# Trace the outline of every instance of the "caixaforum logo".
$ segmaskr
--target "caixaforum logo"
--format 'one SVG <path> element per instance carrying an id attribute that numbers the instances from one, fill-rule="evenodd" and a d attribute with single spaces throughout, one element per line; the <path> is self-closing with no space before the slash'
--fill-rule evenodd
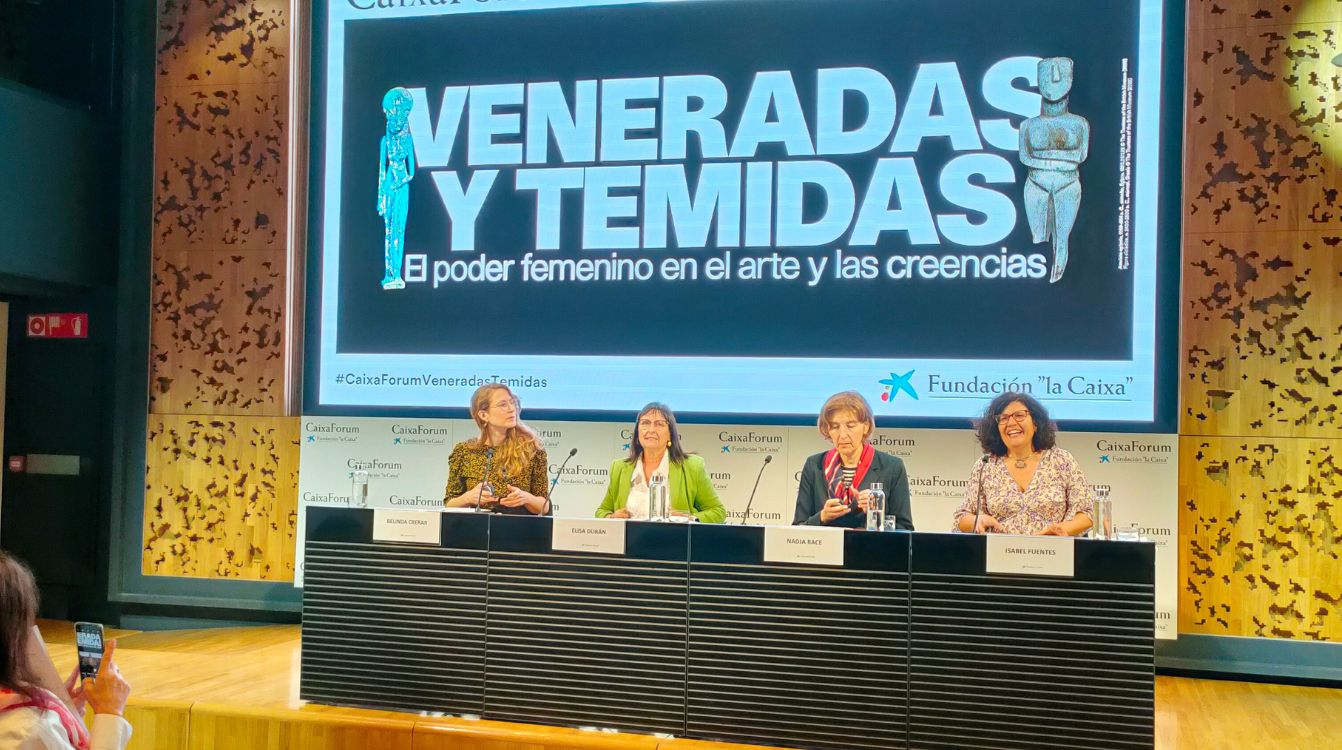
<path id="1" fill-rule="evenodd" d="M 1098 439 L 1095 444 L 1098 453 L 1098 464 L 1169 464 L 1174 452 L 1173 446 L 1165 443 L 1159 443 L 1137 438 L 1119 440 Z"/>
<path id="2" fill-rule="evenodd" d="M 869 442 L 878 450 L 903 458 L 907 458 L 913 455 L 917 446 L 917 439 L 877 431 L 870 437 Z"/>
<path id="3" fill-rule="evenodd" d="M 448 443 L 451 431 L 449 427 L 420 423 L 394 423 L 389 427 L 392 445 L 397 446 L 415 445 L 420 446 L 442 446 Z"/>
<path id="4" fill-rule="evenodd" d="M 784 438 L 780 435 L 774 435 L 756 432 L 752 430 L 741 432 L 729 430 L 723 430 L 718 433 L 718 438 L 721 444 L 720 454 L 780 454 L 784 447 Z"/>
<path id="5" fill-rule="evenodd" d="M 320 421 L 310 420 L 304 423 L 305 439 L 304 444 L 327 443 L 351 443 L 358 442 L 362 429 L 357 425 L 346 424 L 335 421 Z"/>

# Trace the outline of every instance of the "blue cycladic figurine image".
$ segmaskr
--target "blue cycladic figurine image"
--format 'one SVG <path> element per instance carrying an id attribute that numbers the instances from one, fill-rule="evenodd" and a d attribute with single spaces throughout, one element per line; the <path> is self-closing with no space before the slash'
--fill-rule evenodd
<path id="1" fill-rule="evenodd" d="M 1021 163 L 1029 169 L 1024 189 L 1024 201 L 1027 218 L 1035 244 L 1050 241 L 1054 250 L 1050 282 L 1058 282 L 1063 276 L 1068 260 L 1068 238 L 1074 227 L 1081 200 L 1080 164 L 1088 157 L 1089 123 L 1084 117 L 1068 112 L 1068 99 L 1073 83 L 1073 61 L 1069 58 L 1056 57 L 1041 60 L 1038 66 L 1038 87 L 1042 98 L 1041 115 L 1024 120 L 1020 129 L 1019 152 Z"/>
<path id="2" fill-rule="evenodd" d="M 385 226 L 384 243 L 385 274 L 381 283 L 384 290 L 405 289 L 405 283 L 401 275 L 405 248 L 404 239 L 408 210 L 409 185 L 414 176 L 415 168 L 413 142 L 408 123 L 413 100 L 409 91 L 399 86 L 389 90 L 383 98 L 382 106 L 386 119 L 386 131 L 380 142 L 378 196 L 378 212 L 384 219 Z"/>

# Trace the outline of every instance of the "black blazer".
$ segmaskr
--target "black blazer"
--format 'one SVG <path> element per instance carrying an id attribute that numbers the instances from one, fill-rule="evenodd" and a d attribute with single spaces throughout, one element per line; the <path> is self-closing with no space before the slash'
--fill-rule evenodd
<path id="1" fill-rule="evenodd" d="M 871 466 L 857 489 L 862 490 L 870 489 L 872 482 L 882 482 L 887 498 L 886 514 L 895 516 L 898 529 L 912 531 L 914 527 L 911 516 L 909 487 L 907 473 L 901 458 L 876 450 Z M 825 480 L 823 462 L 827 451 L 810 456 L 802 469 L 793 525 L 823 525 L 820 519 L 820 512 L 829 498 L 829 491 Z M 854 528 L 866 528 L 866 513 L 853 511 L 827 525 Z"/>

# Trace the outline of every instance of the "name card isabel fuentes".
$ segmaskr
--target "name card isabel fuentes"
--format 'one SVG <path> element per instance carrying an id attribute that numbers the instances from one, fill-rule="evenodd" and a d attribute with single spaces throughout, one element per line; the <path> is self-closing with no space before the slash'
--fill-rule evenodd
<path id="1" fill-rule="evenodd" d="M 551 546 L 554 551 L 565 551 L 620 555 L 624 555 L 626 550 L 626 524 L 624 520 L 564 518 L 555 518 L 553 522 Z"/>
<path id="2" fill-rule="evenodd" d="M 374 542 L 384 542 L 439 545 L 441 538 L 441 513 L 437 511 L 419 511 L 374 509 L 373 536 Z"/>
<path id="3" fill-rule="evenodd" d="M 986 573 L 994 574 L 1028 575 L 1062 577 L 1075 577 L 1075 540 L 1069 537 L 988 535 L 986 539 L 987 544 Z"/>
<path id="4" fill-rule="evenodd" d="M 765 528 L 764 545 L 764 561 L 799 564 L 842 566 L 844 562 L 844 550 L 845 530 L 841 528 L 832 528 L 801 526 L 770 526 Z"/>

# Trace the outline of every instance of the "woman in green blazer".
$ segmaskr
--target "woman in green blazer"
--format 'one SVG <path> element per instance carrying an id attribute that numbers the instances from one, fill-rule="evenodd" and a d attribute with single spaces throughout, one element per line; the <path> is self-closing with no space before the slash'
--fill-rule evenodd
<path id="1" fill-rule="evenodd" d="M 702 457 L 684 453 L 673 413 L 664 404 L 652 403 L 644 407 L 638 414 L 628 457 L 616 460 L 611 466 L 606 496 L 596 512 L 597 517 L 645 520 L 649 517 L 649 480 L 660 475 L 668 484 L 672 515 L 692 517 L 704 523 L 723 523 L 727 514 L 713 487 Z"/>

